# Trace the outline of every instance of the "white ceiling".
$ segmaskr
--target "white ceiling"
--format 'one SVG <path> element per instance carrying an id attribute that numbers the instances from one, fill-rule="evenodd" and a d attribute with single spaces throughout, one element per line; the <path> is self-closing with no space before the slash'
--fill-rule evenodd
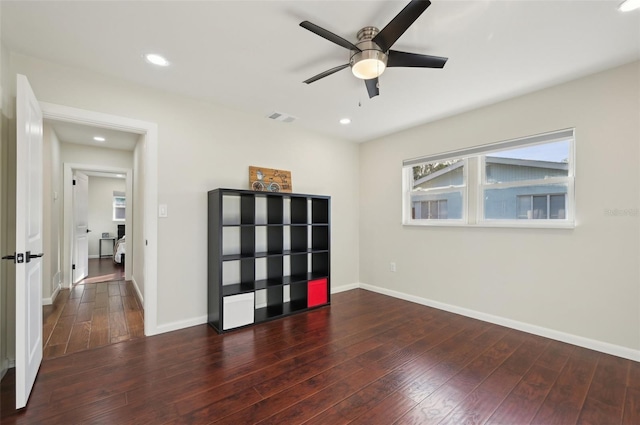
<path id="1" fill-rule="evenodd" d="M 13 51 L 70 66 L 93 70 L 148 86 L 206 100 L 264 117 L 276 110 L 299 118 L 293 125 L 348 140 L 363 141 L 636 60 L 640 58 L 640 11 L 623 14 L 616 9 L 620 0 L 507 1 L 485 0 L 464 1 L 436 0 L 392 48 L 450 58 L 443 70 L 390 68 L 380 77 L 380 96 L 369 100 L 363 82 L 354 78 L 348 69 L 306 86 L 302 81 L 327 69 L 348 62 L 348 51 L 298 26 L 306 19 L 353 42 L 358 29 L 371 24 L 382 29 L 409 1 L 144 1 L 134 2 L 112 1 L 2 1 L 2 41 Z M 141 54 L 152 51 L 162 53 L 173 63 L 170 68 L 153 68 L 141 59 Z M 337 123 L 342 116 L 352 118 L 352 124 L 344 126 Z"/>
<path id="2" fill-rule="evenodd" d="M 74 123 L 64 122 L 60 121 L 46 120 L 52 127 L 60 142 L 65 143 L 79 144 L 92 146 L 100 148 L 120 149 L 122 150 L 133 151 L 140 135 L 116 130 L 100 128 Z M 104 142 L 95 141 L 93 138 L 97 136 L 105 138 Z"/>

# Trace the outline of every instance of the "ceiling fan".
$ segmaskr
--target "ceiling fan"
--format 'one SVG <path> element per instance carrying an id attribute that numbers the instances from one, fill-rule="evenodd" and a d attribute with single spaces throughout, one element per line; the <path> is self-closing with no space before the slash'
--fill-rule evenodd
<path id="1" fill-rule="evenodd" d="M 309 84 L 328 76 L 348 67 L 351 67 L 352 72 L 356 77 L 364 80 L 370 98 L 379 95 L 379 83 L 378 78 L 387 67 L 404 67 L 443 68 L 448 58 L 390 50 L 392 46 L 400 37 L 427 8 L 432 3 L 427 0 L 413 0 L 381 30 L 372 26 L 363 27 L 357 34 L 358 41 L 354 44 L 335 34 L 308 21 L 303 21 L 300 26 L 340 46 L 350 50 L 350 59 L 348 63 L 330 69 L 308 79 L 303 82 Z"/>

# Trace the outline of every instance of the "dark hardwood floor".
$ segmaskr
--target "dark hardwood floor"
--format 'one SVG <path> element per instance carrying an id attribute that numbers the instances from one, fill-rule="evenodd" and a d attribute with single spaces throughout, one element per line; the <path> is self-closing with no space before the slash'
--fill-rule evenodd
<path id="1" fill-rule="evenodd" d="M 109 344 L 144 336 L 143 310 L 131 282 L 124 281 L 123 268 L 114 263 L 111 258 L 89 259 L 89 276 L 70 289 L 61 290 L 52 305 L 43 306 L 43 358 L 47 359 Z"/>
<path id="2" fill-rule="evenodd" d="M 44 361 L 27 408 L 17 413 L 12 410 L 11 373 L 2 381 L 2 424 L 71 424 L 80 423 L 113 424 L 357 424 L 640 424 L 640 363 L 619 358 L 362 290 L 354 290 L 334 295 L 329 307 L 219 335 L 206 325 L 106 346 Z"/>

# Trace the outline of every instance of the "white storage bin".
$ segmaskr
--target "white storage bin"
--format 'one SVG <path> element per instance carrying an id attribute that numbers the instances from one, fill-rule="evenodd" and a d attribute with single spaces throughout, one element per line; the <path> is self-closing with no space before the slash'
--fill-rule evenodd
<path id="1" fill-rule="evenodd" d="M 224 297 L 223 298 L 223 330 L 227 330 L 254 323 L 254 318 L 255 304 L 254 293 L 247 293 Z"/>

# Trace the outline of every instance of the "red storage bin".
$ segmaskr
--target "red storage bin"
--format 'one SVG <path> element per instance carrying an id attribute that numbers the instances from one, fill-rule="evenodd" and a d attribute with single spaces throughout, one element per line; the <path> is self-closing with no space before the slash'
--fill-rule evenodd
<path id="1" fill-rule="evenodd" d="M 308 282 L 308 307 L 311 307 L 326 304 L 327 302 L 327 278 L 313 280 Z"/>

